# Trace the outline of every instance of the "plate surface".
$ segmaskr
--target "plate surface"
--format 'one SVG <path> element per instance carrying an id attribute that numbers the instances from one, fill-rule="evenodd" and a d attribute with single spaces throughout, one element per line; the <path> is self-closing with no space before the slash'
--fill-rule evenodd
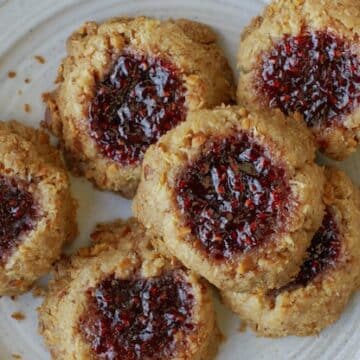
<path id="1" fill-rule="evenodd" d="M 204 22 L 214 27 L 218 32 L 223 46 L 235 71 L 235 56 L 239 40 L 239 33 L 252 17 L 261 11 L 266 1 L 254 0 L 80 0 L 0 0 L 0 119 L 15 118 L 30 125 L 37 126 L 43 118 L 44 108 L 40 98 L 43 92 L 53 88 L 53 82 L 60 59 L 65 55 L 65 39 L 85 20 L 103 20 L 109 17 L 120 15 L 149 15 L 163 18 L 172 17 L 185 17 Z M 240 321 L 217 302 L 219 324 L 226 338 L 217 358 L 222 360 L 285 359 L 325 360 L 330 359 L 360 359 L 360 334 L 358 326 L 360 317 L 360 293 L 350 303 L 340 321 L 317 337 L 305 338 L 292 337 L 276 340 L 257 338 L 250 331 L 240 332 Z M 13 354 L 19 354 L 24 360 L 46 360 L 50 359 L 37 332 L 36 309 L 42 300 L 27 294 L 14 301 L 7 298 L 0 298 L 0 360 L 14 359 Z M 71 250 L 87 244 L 89 235 L 96 222 L 111 220 L 115 217 L 127 217 L 131 215 L 130 202 L 114 194 L 96 191 L 85 179 L 73 178 L 73 193 L 80 203 L 78 218 L 80 229 L 80 236 Z M 360 178 L 360 152 L 339 165 L 356 181 Z M 11 318 L 11 314 L 17 311 L 23 312 L 26 317 L 23 321 L 17 321 Z M 34 59 L 35 54 L 45 57 L 45 63 L 41 64 Z M 8 79 L 8 71 L 16 71 L 16 78 Z M 25 103 L 31 105 L 31 112 L 25 112 L 24 107 Z"/>

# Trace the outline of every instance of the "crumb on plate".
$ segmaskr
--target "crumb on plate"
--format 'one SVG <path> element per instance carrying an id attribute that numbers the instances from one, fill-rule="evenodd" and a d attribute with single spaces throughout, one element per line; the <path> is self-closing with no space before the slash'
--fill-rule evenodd
<path id="1" fill-rule="evenodd" d="M 41 64 L 44 64 L 46 61 L 44 57 L 40 55 L 35 55 L 34 57 L 37 62 Z"/>
<path id="2" fill-rule="evenodd" d="M 32 290 L 32 293 L 33 297 L 41 297 L 45 296 L 45 295 L 47 291 L 47 289 L 46 288 L 39 285 L 35 285 Z"/>
<path id="3" fill-rule="evenodd" d="M 11 317 L 16 320 L 18 321 L 22 321 L 23 320 L 26 318 L 24 314 L 21 312 L 15 312 L 11 314 Z"/>
<path id="4" fill-rule="evenodd" d="M 238 329 L 239 332 L 242 333 L 246 332 L 247 327 L 247 323 L 245 321 L 241 321 Z"/>
<path id="5" fill-rule="evenodd" d="M 24 103 L 24 110 L 26 113 L 30 113 L 31 111 L 31 105 L 26 103 L 25 105 Z"/>

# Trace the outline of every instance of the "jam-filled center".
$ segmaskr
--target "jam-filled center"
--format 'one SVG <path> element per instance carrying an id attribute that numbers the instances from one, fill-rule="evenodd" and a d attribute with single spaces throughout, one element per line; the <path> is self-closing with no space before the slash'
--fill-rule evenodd
<path id="1" fill-rule="evenodd" d="M 202 156 L 194 161 L 184 169 L 177 180 L 176 189 L 176 200 L 179 208 L 184 217 L 186 225 L 190 227 L 192 233 L 199 241 L 198 245 L 210 256 L 215 259 L 230 258 L 233 254 L 246 252 L 268 239 L 271 234 L 281 229 L 290 195 L 290 190 L 285 177 L 285 172 L 283 168 L 273 163 L 269 151 L 258 143 L 250 136 L 243 134 L 236 137 L 210 139 L 203 147 Z"/>
<path id="2" fill-rule="evenodd" d="M 32 196 L 25 188 L 25 184 L 18 182 L 13 178 L 6 177 L 0 175 L 0 262 L 6 261 L 13 251 L 19 244 L 21 240 L 21 235 L 33 229 L 37 215 L 36 205 Z"/>
<path id="3" fill-rule="evenodd" d="M 272 293 L 278 294 L 284 291 L 290 291 L 298 288 L 307 286 L 308 284 L 327 269 L 335 265 L 340 253 L 340 236 L 338 226 L 334 217 L 333 212 L 330 207 L 327 207 L 322 224 L 314 236 L 306 254 L 306 258 L 298 274 L 295 279 L 283 287 L 272 291 Z"/>
<path id="4" fill-rule="evenodd" d="M 128 52 L 120 56 L 108 76 L 97 87 L 95 96 L 89 108 L 89 115 L 91 135 L 95 140 L 104 155 L 124 165 L 139 164 L 148 146 L 156 142 L 162 135 L 185 119 L 186 114 L 185 103 L 185 87 L 178 70 L 168 61 L 162 59 Z"/>
<path id="5" fill-rule="evenodd" d="M 358 106 L 360 97 L 360 65 L 359 58 L 351 49 L 347 41 L 327 31 L 308 32 L 304 30 L 297 36 L 285 35 L 283 39 L 276 43 L 271 51 L 263 55 L 257 86 L 261 94 L 265 96 L 270 107 L 279 109 L 286 114 L 297 112 L 301 113 L 309 127 L 320 126 L 330 127 L 336 120 L 338 124 L 342 117 L 350 113 Z"/>
<path id="6" fill-rule="evenodd" d="M 192 310 L 194 302 L 190 284 L 186 282 L 182 271 L 174 270 L 157 277 L 142 279 L 117 279 L 112 275 L 87 292 L 88 306 L 80 321 L 80 328 L 83 335 L 90 343 L 92 349 L 101 359 L 114 360 L 164 359 L 170 357 L 174 353 L 175 339 L 181 338 L 181 334 L 191 332 L 194 328 L 192 321 Z"/>

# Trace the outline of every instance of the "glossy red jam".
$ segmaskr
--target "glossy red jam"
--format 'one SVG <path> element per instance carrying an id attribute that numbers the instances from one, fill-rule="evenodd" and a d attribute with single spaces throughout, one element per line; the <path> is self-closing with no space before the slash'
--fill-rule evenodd
<path id="1" fill-rule="evenodd" d="M 88 291 L 88 307 L 80 322 L 80 328 L 83 335 L 90 343 L 92 349 L 101 359 L 114 360 L 167 359 L 174 353 L 175 339 L 181 339 L 184 334 L 190 332 L 195 328 L 192 322 L 192 311 L 194 300 L 190 286 L 184 279 L 182 271 L 175 270 L 158 277 L 127 280 L 116 279 L 112 276 L 108 277 L 95 287 Z"/>
<path id="2" fill-rule="evenodd" d="M 16 183 L 15 179 L 6 177 L 0 175 L 0 262 L 5 261 L 12 252 L 19 244 L 21 235 L 33 229 L 37 215 L 36 206 L 32 196 L 20 182 Z"/>
<path id="3" fill-rule="evenodd" d="M 90 105 L 89 112 L 91 135 L 95 140 L 104 155 L 124 165 L 138 164 L 142 160 L 144 153 L 149 146 L 157 141 L 159 137 L 185 119 L 186 114 L 185 103 L 185 87 L 178 70 L 170 63 L 162 59 L 129 53 L 124 53 L 116 62 L 108 77 L 98 85 L 95 97 Z"/>
<path id="4" fill-rule="evenodd" d="M 210 140 L 206 143 L 202 152 L 202 156 L 189 165 L 180 175 L 177 181 L 176 190 L 177 196 L 176 200 L 179 208 L 184 217 L 186 225 L 190 227 L 193 235 L 198 239 L 200 247 L 211 257 L 215 259 L 230 258 L 233 254 L 247 252 L 267 240 L 277 230 L 281 228 L 290 198 L 290 190 L 286 180 L 284 169 L 272 161 L 269 151 L 247 135 L 243 134 L 238 137 L 220 138 Z"/>
<path id="5" fill-rule="evenodd" d="M 304 287 L 327 269 L 335 265 L 340 253 L 340 239 L 339 230 L 330 207 L 327 208 L 327 209 L 321 226 L 314 236 L 310 246 L 307 250 L 306 259 L 302 265 L 300 271 L 295 279 L 280 289 L 273 291 L 277 294 L 283 291 L 289 291 L 294 290 L 300 287 Z"/>
<path id="6" fill-rule="evenodd" d="M 320 31 L 312 32 L 304 31 L 296 37 L 287 35 L 282 40 L 275 44 L 271 52 L 264 54 L 259 77 L 258 86 L 260 93 L 264 95 L 270 107 L 279 109 L 286 114 L 297 112 L 301 113 L 309 127 L 320 126 L 331 126 L 336 119 L 338 123 L 342 116 L 351 113 L 354 108 L 358 106 L 360 97 L 360 64 L 358 56 L 352 51 L 348 42 L 332 33 L 327 31 Z"/>

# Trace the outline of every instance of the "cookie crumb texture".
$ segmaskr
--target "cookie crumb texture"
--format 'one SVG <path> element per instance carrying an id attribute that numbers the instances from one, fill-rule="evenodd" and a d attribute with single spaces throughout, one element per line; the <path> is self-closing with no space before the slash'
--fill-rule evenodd
<path id="1" fill-rule="evenodd" d="M 25 292 L 32 286 L 33 282 L 50 270 L 52 264 L 58 257 L 64 244 L 71 241 L 77 233 L 76 218 L 76 205 L 71 196 L 69 180 L 62 161 L 59 152 L 50 145 L 48 136 L 44 132 L 27 127 L 15 121 L 0 122 L 0 295 L 16 295 Z"/>
<path id="2" fill-rule="evenodd" d="M 48 107 L 46 125 L 55 135 L 59 137 L 69 165 L 76 174 L 85 176 L 92 181 L 100 188 L 119 192 L 129 198 L 133 197 L 139 181 L 141 164 L 145 152 L 150 145 L 156 143 L 161 136 L 184 120 L 188 111 L 203 108 L 209 108 L 234 101 L 235 95 L 232 72 L 222 52 L 216 43 L 216 35 L 209 27 L 189 20 L 173 20 L 163 21 L 142 17 L 135 18 L 118 18 L 99 24 L 87 22 L 68 39 L 68 57 L 60 64 L 56 90 L 52 93 L 43 95 Z"/>
<path id="3" fill-rule="evenodd" d="M 54 358 L 61 360 L 72 358 L 80 360 L 94 359 L 121 360 L 158 359 L 175 360 L 181 359 L 198 360 L 209 360 L 215 357 L 220 338 L 216 323 L 210 288 L 207 283 L 190 271 L 185 269 L 175 259 L 167 260 L 150 245 L 151 238 L 133 218 L 128 221 L 119 220 L 112 223 L 98 225 L 92 236 L 94 242 L 91 247 L 80 250 L 78 254 L 64 259 L 56 265 L 54 277 L 49 286 L 49 291 L 39 311 L 40 330 Z"/>
<path id="4" fill-rule="evenodd" d="M 221 107 L 211 110 L 202 110 L 189 114 L 186 121 L 164 135 L 156 145 L 151 147 L 145 155 L 141 182 L 133 204 L 134 214 L 144 226 L 156 235 L 157 245 L 164 254 L 171 254 L 179 259 L 186 266 L 196 271 L 220 289 L 236 289 L 243 291 L 251 288 L 276 287 L 284 285 L 298 272 L 307 248 L 313 235 L 321 223 L 323 212 L 322 198 L 323 178 L 322 170 L 314 164 L 315 148 L 311 134 L 302 122 L 286 119 L 283 114 L 249 113 L 242 107 Z"/>
<path id="5" fill-rule="evenodd" d="M 187 284 L 181 273 L 176 271 L 171 271 L 163 275 L 146 279 L 135 279 L 123 280 L 117 279 L 112 275 L 105 279 L 93 289 L 87 291 L 88 305 L 80 322 L 80 328 L 86 340 L 90 342 L 93 351 L 102 358 L 136 359 L 155 358 L 168 358 L 173 355 L 175 339 L 187 334 L 193 330 L 192 317 L 193 299 L 190 284 Z"/>
<path id="6" fill-rule="evenodd" d="M 345 158 L 357 148 L 360 136 L 360 68 L 359 35 L 360 27 L 358 3 L 354 0 L 348 0 L 336 3 L 326 0 L 315 2 L 310 0 L 298 1 L 287 1 L 282 0 L 271 3 L 265 10 L 263 16 L 255 18 L 243 33 L 238 58 L 241 71 L 238 89 L 238 97 L 240 102 L 251 107 L 260 108 L 264 111 L 278 108 L 286 115 L 298 112 L 315 136 L 319 149 L 329 156 L 339 160 Z"/>
<path id="7" fill-rule="evenodd" d="M 200 242 L 202 247 L 211 258 L 218 259 L 230 258 L 238 253 L 246 253 L 271 237 L 274 232 L 279 231 L 284 223 L 285 212 L 291 201 L 290 189 L 285 177 L 285 170 L 273 163 L 269 150 L 258 144 L 254 138 L 244 133 L 238 136 L 211 140 L 204 145 L 204 149 L 201 156 L 183 170 L 177 182 L 177 202 L 193 234 Z"/>
<path id="8" fill-rule="evenodd" d="M 324 201 L 326 205 L 326 209 L 322 224 L 314 236 L 305 256 L 299 272 L 292 281 L 280 288 L 250 293 L 223 292 L 222 295 L 225 303 L 254 329 L 259 335 L 274 337 L 292 335 L 302 336 L 315 335 L 339 319 L 352 294 L 358 290 L 360 275 L 360 250 L 358 233 L 360 229 L 359 217 L 360 213 L 360 195 L 359 191 L 345 174 L 335 169 L 327 168 Z"/>

